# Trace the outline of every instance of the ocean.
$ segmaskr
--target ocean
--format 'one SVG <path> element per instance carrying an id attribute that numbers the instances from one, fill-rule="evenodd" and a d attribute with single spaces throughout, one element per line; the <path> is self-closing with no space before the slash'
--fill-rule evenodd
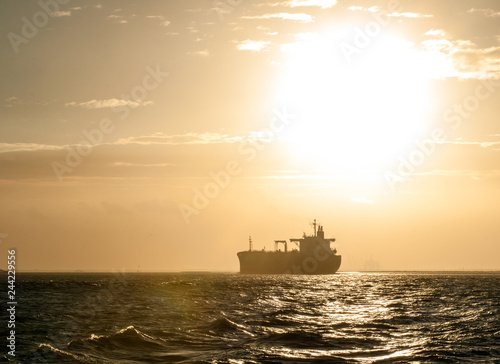
<path id="1" fill-rule="evenodd" d="M 123 273 L 18 274 L 16 278 L 16 322 L 15 357 L 7 354 L 6 342 L 8 314 L 2 309 L 2 325 L 5 331 L 2 357 L 4 362 L 27 363 L 346 363 L 500 363 L 500 273 L 340 273 L 322 276 L 278 275 L 248 275 L 228 273 Z"/>

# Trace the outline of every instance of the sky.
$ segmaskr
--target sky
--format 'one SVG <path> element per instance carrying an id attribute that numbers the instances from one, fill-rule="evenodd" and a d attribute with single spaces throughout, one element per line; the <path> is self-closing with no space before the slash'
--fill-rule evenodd
<path id="1" fill-rule="evenodd" d="M 500 109 L 500 4 L 494 0 L 373 1 L 353 0 L 185 0 L 181 1 L 7 0 L 0 3 L 0 249 L 6 254 L 0 268 L 6 267 L 7 250 L 15 248 L 18 271 L 179 271 L 184 270 L 239 271 L 237 252 L 247 249 L 250 235 L 255 249 L 273 249 L 273 240 L 295 238 L 312 232 L 311 222 L 316 218 L 343 257 L 341 271 L 378 270 L 500 270 Z"/>

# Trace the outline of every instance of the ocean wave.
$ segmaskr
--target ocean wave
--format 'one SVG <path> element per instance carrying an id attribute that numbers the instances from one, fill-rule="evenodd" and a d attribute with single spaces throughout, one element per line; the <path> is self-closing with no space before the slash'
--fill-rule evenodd
<path id="1" fill-rule="evenodd" d="M 110 335 L 100 335 L 92 334 L 87 338 L 74 340 L 69 343 L 68 347 L 73 350 L 77 350 L 97 348 L 104 348 L 108 349 L 112 348 L 117 349 L 142 349 L 140 350 L 149 349 L 156 350 L 161 348 L 164 346 L 160 341 L 138 330 L 133 326 L 128 326 L 128 327 L 120 330 Z"/>
<path id="2" fill-rule="evenodd" d="M 355 336 L 351 337 L 347 337 L 325 336 L 317 332 L 300 330 L 299 330 L 280 333 L 272 333 L 257 340 L 260 345 L 267 346 L 281 346 L 293 349 L 305 349 L 328 350 L 355 350 L 366 349 L 370 350 L 376 347 L 382 343 L 382 341 L 376 338 Z"/>
<path id="3" fill-rule="evenodd" d="M 90 358 L 98 358 L 98 362 L 120 363 L 125 362 L 135 363 L 146 362 L 168 363 L 188 360 L 193 354 L 187 350 L 180 350 L 169 347 L 164 339 L 151 336 L 137 329 L 133 326 L 129 326 L 110 335 L 101 335 L 91 334 L 88 338 L 74 340 L 69 343 L 67 347 L 68 351 L 79 354 L 84 353 L 89 353 Z"/>
<path id="4" fill-rule="evenodd" d="M 227 333 L 233 333 L 238 332 L 250 336 L 254 336 L 254 334 L 250 332 L 248 328 L 243 325 L 237 323 L 232 321 L 225 317 L 221 317 L 212 321 L 206 325 L 202 326 L 202 329 L 207 332 L 212 334 L 219 335 Z"/>
<path id="5" fill-rule="evenodd" d="M 39 344 L 37 350 L 31 355 L 30 360 L 31 363 L 86 363 L 105 363 L 105 362 L 94 359 L 85 354 L 76 354 L 63 350 L 57 348 L 49 344 L 43 343 Z"/>

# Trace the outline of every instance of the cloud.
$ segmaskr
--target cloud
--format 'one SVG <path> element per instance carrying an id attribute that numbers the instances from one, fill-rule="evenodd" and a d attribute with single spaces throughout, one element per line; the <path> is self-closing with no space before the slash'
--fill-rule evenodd
<path id="1" fill-rule="evenodd" d="M 309 23 L 314 21 L 314 17 L 310 15 L 303 13 L 276 13 L 272 14 L 267 14 L 256 16 L 244 16 L 240 18 L 245 19 L 273 19 L 275 18 L 280 19 L 297 21 L 303 23 Z"/>
<path id="2" fill-rule="evenodd" d="M 352 201 L 356 203 L 367 204 L 372 204 L 373 202 L 374 201 L 370 200 L 363 196 L 359 196 L 351 199 Z"/>
<path id="3" fill-rule="evenodd" d="M 434 15 L 416 13 L 406 12 L 402 13 L 394 12 L 395 13 L 388 14 L 388 16 L 392 17 L 396 17 L 415 18 L 430 18 Z"/>
<path id="4" fill-rule="evenodd" d="M 210 56 L 210 53 L 208 49 L 204 49 L 206 50 L 195 51 L 186 53 L 189 55 L 192 55 L 197 56 L 206 57 Z"/>
<path id="5" fill-rule="evenodd" d="M 429 40 L 426 40 L 421 43 L 424 49 L 428 51 L 436 51 L 450 53 L 450 52 L 454 47 L 453 43 L 450 41 L 443 39 L 433 39 Z"/>
<path id="6" fill-rule="evenodd" d="M 425 35 L 432 36 L 439 36 L 444 37 L 446 36 L 446 32 L 444 30 L 440 29 L 431 29 L 425 33 Z"/>
<path id="7" fill-rule="evenodd" d="M 120 106 L 126 106 L 134 108 L 153 105 L 155 103 L 152 101 L 143 101 L 137 100 L 137 101 L 112 98 L 113 99 L 99 100 L 92 100 L 85 102 L 78 103 L 72 102 L 65 103 L 65 107 L 80 107 L 88 109 L 95 109 L 108 108 Z"/>
<path id="8" fill-rule="evenodd" d="M 433 170 L 413 173 L 414 175 L 429 176 L 454 177 L 469 177 L 475 180 L 495 179 L 500 178 L 500 170 L 471 170 L 467 169 L 461 170 L 444 170 Z"/>
<path id="9" fill-rule="evenodd" d="M 4 106 L 9 107 L 13 107 L 15 105 L 21 104 L 18 98 L 14 96 L 11 97 L 7 97 L 9 98 L 4 99 Z"/>
<path id="10" fill-rule="evenodd" d="M 44 150 L 60 150 L 65 148 L 60 146 L 40 144 L 34 143 L 0 143 L 0 153 L 17 152 L 30 152 Z"/>
<path id="11" fill-rule="evenodd" d="M 408 12 L 401 13 L 397 12 L 393 12 L 395 13 L 387 14 L 387 16 L 392 17 L 416 18 L 430 18 L 434 15 L 416 13 Z M 371 12 L 375 13 L 380 11 L 382 7 L 376 6 L 367 7 L 357 6 L 351 6 L 346 9 L 353 11 L 360 11 Z"/>
<path id="12" fill-rule="evenodd" d="M 480 14 L 487 17 L 500 17 L 500 12 L 496 11 L 492 9 L 478 8 L 479 9 L 473 8 L 472 8 L 467 11 L 469 13 L 476 14 L 474 13 Z"/>
<path id="13" fill-rule="evenodd" d="M 473 42 L 466 42 L 451 49 L 450 54 L 456 64 L 456 68 L 460 73 L 463 78 L 476 78 L 480 79 L 489 78 L 500 78 L 500 47 L 478 48 Z"/>
<path id="14" fill-rule="evenodd" d="M 482 148 L 491 148 L 494 150 L 500 150 L 500 149 L 491 147 L 499 147 L 500 145 L 500 141 L 464 141 L 460 139 L 456 139 L 458 140 L 448 141 L 430 141 L 428 142 L 433 142 L 437 144 L 444 144 L 465 145 L 474 145 L 478 146 Z"/>
<path id="15" fill-rule="evenodd" d="M 484 48 L 479 48 L 475 43 L 470 40 L 451 40 L 443 38 L 445 34 L 439 33 L 440 38 L 424 40 L 421 44 L 422 49 L 430 55 L 437 56 L 449 64 L 449 72 L 440 76 L 445 77 L 456 77 L 464 79 L 475 79 L 500 78 L 500 46 Z"/>
<path id="16" fill-rule="evenodd" d="M 110 14 L 112 15 L 108 15 L 107 18 L 115 20 L 114 21 L 114 23 L 123 24 L 129 23 L 128 22 L 128 21 L 124 19 L 123 20 L 123 16 L 114 14 Z M 117 9 L 114 11 L 121 11 L 121 9 Z"/>
<path id="17" fill-rule="evenodd" d="M 299 40 L 306 41 L 314 39 L 318 37 L 318 33 L 308 32 L 306 33 L 297 33 L 293 34 L 294 38 Z"/>
<path id="18" fill-rule="evenodd" d="M 58 11 L 53 14 L 54 17 L 58 17 L 71 16 L 71 11 Z"/>
<path id="19" fill-rule="evenodd" d="M 323 8 L 330 8 L 336 5 L 337 4 L 337 0 L 292 0 L 287 2 L 288 6 L 292 7 L 309 6 L 317 6 Z"/>
<path id="20" fill-rule="evenodd" d="M 238 50 L 244 50 L 257 51 L 257 52 L 262 50 L 265 49 L 270 42 L 268 41 L 258 41 L 246 40 L 241 42 L 236 46 Z"/>
<path id="21" fill-rule="evenodd" d="M 270 6 L 271 7 L 281 6 L 293 8 L 298 7 L 312 7 L 314 6 L 324 8 L 330 8 L 336 5 L 338 1 L 336 0 L 289 0 L 287 1 L 271 3 L 262 3 L 255 5 L 258 7 Z"/>
<path id="22" fill-rule="evenodd" d="M 21 100 L 17 97 L 16 96 L 12 96 L 4 99 L 4 106 L 6 107 L 10 107 L 28 105 L 29 105 L 45 106 L 49 104 L 47 102 L 43 102 L 35 101 L 36 102 L 31 101 L 27 101 Z"/>
<path id="23" fill-rule="evenodd" d="M 238 143 L 248 139 L 254 140 L 259 138 L 252 137 L 232 136 L 226 134 L 212 133 L 208 132 L 202 133 L 195 133 L 177 134 L 171 135 L 160 132 L 151 135 L 127 137 L 119 139 L 113 142 L 100 144 L 101 145 L 127 145 L 131 144 L 142 145 L 173 145 L 218 144 Z M 52 151 L 63 150 L 81 144 L 65 145 L 55 145 L 32 143 L 0 143 L 0 153 L 21 152 Z M 174 164 L 137 164 L 133 163 L 115 162 L 113 166 L 145 166 L 150 167 L 171 166 Z"/>
<path id="24" fill-rule="evenodd" d="M 149 164 L 143 163 L 139 163 L 121 162 L 115 162 L 110 164 L 111 166 L 128 167 L 167 167 L 174 166 L 177 164 L 169 163 L 147 163 Z"/>
<path id="25" fill-rule="evenodd" d="M 185 134 L 169 135 L 160 132 L 149 136 L 145 136 L 122 138 L 112 144 L 117 144 L 121 145 L 128 144 L 139 144 L 143 145 L 164 144 L 174 145 L 193 144 L 209 144 L 232 143 L 243 141 L 243 138 L 238 136 L 230 136 L 226 134 L 212 133 L 187 133 Z"/>
<path id="26" fill-rule="evenodd" d="M 156 19 L 161 20 L 161 25 L 166 27 L 170 25 L 171 23 L 170 21 L 166 20 L 165 19 L 163 16 L 159 15 L 148 15 L 144 17 L 148 19 Z"/>
<path id="27" fill-rule="evenodd" d="M 374 12 L 378 12 L 380 9 L 380 7 L 376 6 L 369 7 L 355 6 L 351 6 L 346 9 L 353 11 L 363 11 Z"/>
<path id="28" fill-rule="evenodd" d="M 206 144 L 227 144 L 238 143 L 248 141 L 255 141 L 259 140 L 265 142 L 273 141 L 274 136 L 272 131 L 251 131 L 246 134 L 233 136 L 227 134 L 223 134 L 211 132 L 207 132 L 201 133 L 191 132 L 183 134 L 167 134 L 160 132 L 151 135 L 139 136 L 134 136 L 126 138 L 122 138 L 110 144 L 121 145 L 131 144 L 148 145 L 158 145 L 162 144 L 169 145 L 183 145 Z"/>

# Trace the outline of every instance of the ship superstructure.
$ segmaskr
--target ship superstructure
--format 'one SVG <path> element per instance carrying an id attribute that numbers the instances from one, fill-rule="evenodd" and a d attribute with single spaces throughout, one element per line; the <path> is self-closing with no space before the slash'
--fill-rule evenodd
<path id="1" fill-rule="evenodd" d="M 336 249 L 330 246 L 335 240 L 335 238 L 325 238 L 323 227 L 314 220 L 313 224 L 314 234 L 309 236 L 304 233 L 302 238 L 293 238 L 289 239 L 290 243 L 296 244 L 299 249 L 289 249 L 287 240 L 275 240 L 275 251 L 253 250 L 252 241 L 251 236 L 249 239 L 249 250 L 237 253 L 240 263 L 240 273 L 269 274 L 331 274 L 336 273 L 340 266 L 341 262 L 341 256 L 336 254 Z M 281 251 L 281 243 L 284 247 Z"/>

